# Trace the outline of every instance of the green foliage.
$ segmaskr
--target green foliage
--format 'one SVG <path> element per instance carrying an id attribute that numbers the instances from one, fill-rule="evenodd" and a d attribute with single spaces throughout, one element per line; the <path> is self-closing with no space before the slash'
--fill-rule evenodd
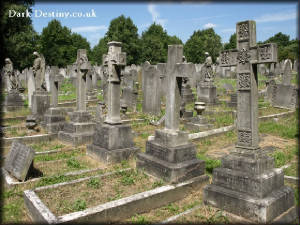
<path id="1" fill-rule="evenodd" d="M 107 45 L 108 39 L 107 41 L 107 37 L 104 37 L 100 39 L 97 45 L 94 46 L 91 52 L 91 60 L 99 65 L 103 64 L 102 63 L 102 58 L 103 54 L 107 54 L 108 49 Z"/>
<path id="2" fill-rule="evenodd" d="M 56 176 L 46 177 L 42 177 L 42 179 L 37 183 L 37 187 L 42 186 L 50 185 L 58 183 L 66 182 L 68 180 L 66 176 L 62 175 L 54 175 Z"/>
<path id="3" fill-rule="evenodd" d="M 168 35 L 166 30 L 164 30 L 162 26 L 158 24 L 154 23 L 147 29 L 147 30 L 142 33 L 141 40 L 141 45 L 142 51 L 141 58 L 141 62 L 149 61 L 152 64 L 163 63 L 167 61 L 167 59 L 168 45 L 181 44 L 182 44 L 182 41 L 176 36 L 170 36 Z"/>
<path id="4" fill-rule="evenodd" d="M 161 186 L 164 184 L 163 180 L 158 180 L 160 181 L 155 181 L 152 186 L 153 189 Z"/>
<path id="5" fill-rule="evenodd" d="M 197 156 L 198 159 L 203 160 L 205 161 L 206 171 L 211 174 L 213 171 L 213 169 L 221 166 L 221 161 L 219 160 L 212 159 L 204 155 L 205 154 L 198 153 Z"/>
<path id="6" fill-rule="evenodd" d="M 186 57 L 188 62 L 197 63 L 204 63 L 205 59 L 205 52 L 209 52 L 209 53 L 212 58 L 213 62 L 215 62 L 217 58 L 222 47 L 221 41 L 221 37 L 215 33 L 213 28 L 208 28 L 210 29 L 200 30 L 194 31 L 193 35 L 188 39 L 184 46 L 184 54 Z"/>
<path id="7" fill-rule="evenodd" d="M 40 40 L 41 51 L 44 55 L 46 60 L 47 65 L 53 65 L 61 67 L 65 67 L 69 64 L 75 63 L 77 55 L 77 50 L 81 48 L 87 49 L 88 57 L 90 54 L 90 45 L 88 41 L 80 35 L 75 33 L 71 33 L 71 30 L 65 26 L 62 26 L 60 22 L 54 19 L 48 23 L 47 27 L 43 28 L 42 35 L 41 33 Z"/>
<path id="8" fill-rule="evenodd" d="M 73 158 L 71 158 L 67 160 L 67 166 L 71 168 L 77 168 L 77 169 L 82 167 L 79 162 L 79 161 Z"/>
<path id="9" fill-rule="evenodd" d="M 232 34 L 230 38 L 229 43 L 227 43 L 224 45 L 224 49 L 226 50 L 231 49 L 236 49 L 236 45 L 237 41 L 236 37 L 236 33 Z"/>
<path id="10" fill-rule="evenodd" d="M 73 210 L 77 211 L 81 211 L 86 209 L 86 202 L 84 200 L 78 199 L 73 203 Z"/>
<path id="11" fill-rule="evenodd" d="M 142 215 L 135 214 L 137 215 L 133 216 L 132 215 L 131 221 L 132 223 L 137 224 L 150 224 L 150 221 L 147 221 L 145 217 Z"/>
<path id="12" fill-rule="evenodd" d="M 140 41 L 138 37 L 138 30 L 136 26 L 133 22 L 130 17 L 126 17 L 122 15 L 112 20 L 111 19 L 110 25 L 106 34 L 105 35 L 107 41 L 117 41 L 122 42 L 122 51 L 127 53 L 126 54 L 127 59 L 126 60 L 128 65 L 133 64 L 139 64 L 140 62 Z"/>
<path id="13" fill-rule="evenodd" d="M 101 183 L 99 179 L 100 178 L 92 178 L 88 181 L 87 186 L 89 187 L 93 187 L 91 188 L 98 189 L 100 187 Z"/>

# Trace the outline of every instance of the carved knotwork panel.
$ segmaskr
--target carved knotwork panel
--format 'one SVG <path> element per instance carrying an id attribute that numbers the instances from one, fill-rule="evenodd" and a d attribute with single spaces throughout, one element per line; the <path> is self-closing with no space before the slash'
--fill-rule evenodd
<path id="1" fill-rule="evenodd" d="M 229 64 L 229 52 L 227 51 L 225 51 L 221 53 L 221 65 L 225 65 Z"/>
<path id="2" fill-rule="evenodd" d="M 238 34 L 239 40 L 241 40 L 248 39 L 249 37 L 249 24 L 247 23 L 241 23 L 240 25 L 239 23 L 238 30 Z"/>
<path id="3" fill-rule="evenodd" d="M 239 73 L 238 76 L 238 89 L 250 89 L 251 87 L 251 74 L 249 73 Z"/>
<path id="4" fill-rule="evenodd" d="M 245 64 L 249 62 L 251 57 L 250 53 L 248 52 L 250 51 L 244 48 L 241 48 L 243 49 L 239 51 L 237 57 L 238 63 L 243 64 Z"/>
<path id="5" fill-rule="evenodd" d="M 271 49 L 271 47 L 269 46 L 263 46 L 265 47 L 261 47 L 258 49 L 259 51 L 258 53 L 261 60 L 270 60 L 272 56 Z"/>
<path id="6" fill-rule="evenodd" d="M 251 145 L 252 140 L 251 142 L 252 137 L 251 132 L 252 131 L 239 130 L 238 133 L 238 142 L 243 145 L 247 145 L 247 146 Z"/>

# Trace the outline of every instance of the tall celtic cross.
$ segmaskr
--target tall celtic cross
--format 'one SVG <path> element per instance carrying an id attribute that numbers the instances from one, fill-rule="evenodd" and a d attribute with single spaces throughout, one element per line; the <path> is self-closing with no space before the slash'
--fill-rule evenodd
<path id="1" fill-rule="evenodd" d="M 77 111 L 86 111 L 86 77 L 88 72 L 91 68 L 91 65 L 89 61 L 88 61 L 86 49 L 78 49 L 77 54 L 77 58 L 76 62 L 77 66 L 77 77 L 76 100 L 76 107 Z"/>
<path id="2" fill-rule="evenodd" d="M 166 99 L 166 110 L 165 125 L 165 129 L 176 131 L 180 130 L 179 129 L 180 112 L 181 98 L 181 93 L 182 79 L 189 76 L 192 72 L 193 68 L 193 63 L 188 63 L 182 62 L 183 56 L 183 45 L 168 45 L 168 58 L 166 66 L 166 72 L 167 86 L 162 88 L 167 88 Z"/>
<path id="3" fill-rule="evenodd" d="M 220 59 L 220 66 L 224 67 L 231 66 L 236 66 L 237 68 L 237 123 L 238 141 L 235 147 L 255 150 L 259 148 L 258 119 L 258 87 L 257 68 L 257 64 L 277 62 L 277 45 L 272 43 L 260 45 L 256 45 L 256 22 L 251 20 L 237 23 L 236 27 L 237 41 L 237 49 L 222 51 Z"/>
<path id="4" fill-rule="evenodd" d="M 112 124 L 121 124 L 120 111 L 120 95 L 121 69 L 125 67 L 126 63 L 126 53 L 121 52 L 121 47 L 122 43 L 120 42 L 113 41 L 108 43 L 108 54 L 103 56 L 103 66 L 107 67 L 108 73 L 108 84 L 107 105 L 108 111 L 105 123 Z"/>

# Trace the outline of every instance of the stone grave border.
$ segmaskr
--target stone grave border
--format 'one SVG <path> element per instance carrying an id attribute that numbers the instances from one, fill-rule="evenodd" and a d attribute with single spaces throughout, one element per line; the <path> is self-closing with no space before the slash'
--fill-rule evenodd
<path id="1" fill-rule="evenodd" d="M 1 168 L 1 173 L 4 179 L 4 184 L 9 188 L 19 185 L 31 183 L 36 182 L 44 178 L 51 177 L 49 176 L 43 177 L 39 177 L 24 181 L 19 181 L 11 176 L 5 169 Z M 86 169 L 77 171 L 73 171 L 62 174 L 64 176 L 72 176 L 84 174 L 86 173 L 100 171 L 106 169 L 104 168 L 96 168 L 92 169 Z M 55 161 L 50 161 L 53 162 L 58 162 L 63 160 L 53 160 Z"/>
<path id="2" fill-rule="evenodd" d="M 203 185 L 203 182 L 208 182 L 209 178 L 206 174 L 181 183 L 175 184 L 169 184 L 147 191 L 138 193 L 121 199 L 108 202 L 92 207 L 85 209 L 86 210 L 71 213 L 61 216 L 55 216 L 36 194 L 39 190 L 52 189 L 65 185 L 70 185 L 87 180 L 91 178 L 100 177 L 104 177 L 118 172 L 116 171 L 96 176 L 87 177 L 67 182 L 46 186 L 24 191 L 23 193 L 25 205 L 33 222 L 58 223 L 84 221 L 102 217 L 107 218 L 124 219 L 139 213 L 146 212 L 152 209 L 157 208 L 174 201 L 184 198 L 189 193 L 191 188 L 198 188 Z M 133 168 L 128 168 L 120 171 L 131 170 Z"/>
<path id="3" fill-rule="evenodd" d="M 2 138 L 3 144 L 4 145 L 9 145 L 14 141 L 20 141 L 25 144 L 26 142 L 26 144 L 34 142 L 45 141 L 51 141 L 57 139 L 57 133 L 53 133 L 55 134 L 42 134 L 29 136 L 17 137 L 6 138 Z"/>

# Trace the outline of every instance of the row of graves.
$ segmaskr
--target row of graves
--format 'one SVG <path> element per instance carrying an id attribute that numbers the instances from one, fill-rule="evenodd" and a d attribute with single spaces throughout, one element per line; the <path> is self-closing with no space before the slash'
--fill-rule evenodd
<path id="1" fill-rule="evenodd" d="M 2 126 L 3 161 L 2 174 L 5 185 L 4 192 L 4 222 L 33 222 L 54 223 L 77 222 L 187 222 L 294 223 L 299 221 L 299 201 L 294 194 L 299 191 L 298 186 L 288 182 L 284 171 L 285 165 L 278 166 L 274 154 L 280 154 L 276 148 L 297 148 L 296 136 L 289 139 L 258 132 L 265 119 L 265 125 L 284 123 L 288 126 L 296 121 L 298 88 L 291 82 L 294 74 L 290 59 L 284 62 L 282 76 L 265 76 L 264 85 L 259 85 L 259 66 L 277 63 L 277 44 L 256 45 L 256 21 L 237 22 L 237 49 L 220 52 L 218 64 L 214 65 L 208 52 L 203 66 L 186 62 L 182 45 L 169 45 L 167 62 L 153 65 L 146 61 L 142 66 L 126 66 L 126 53 L 122 51 L 122 43 L 114 41 L 108 43 L 108 53 L 103 55 L 102 66 L 92 66 L 88 60 L 86 50 L 78 49 L 76 62 L 63 70 L 53 66 L 47 68 L 43 56 L 37 52 L 33 67 L 27 70 L 25 91 L 21 91 L 16 82 L 10 82 L 10 89 L 6 89 L 3 106 L 4 116 L 3 121 L 12 121 L 9 115 L 18 115 L 24 103 L 24 97 L 30 99 L 29 112 L 25 115 L 14 118 L 15 123 L 7 122 Z M 59 101 L 65 83 L 75 87 L 76 100 L 71 102 Z M 14 123 L 20 130 L 23 125 L 26 136 L 7 137 L 5 133 L 13 129 Z M 225 78 L 217 74 L 225 68 L 236 73 L 236 78 Z M 298 163 L 294 154 L 289 161 L 294 168 Z M 8 59 L 5 74 L 14 70 Z M 10 73 L 9 80 L 17 79 Z M 231 82 L 236 80 L 236 88 Z M 278 131 L 270 130 L 271 134 Z"/>

